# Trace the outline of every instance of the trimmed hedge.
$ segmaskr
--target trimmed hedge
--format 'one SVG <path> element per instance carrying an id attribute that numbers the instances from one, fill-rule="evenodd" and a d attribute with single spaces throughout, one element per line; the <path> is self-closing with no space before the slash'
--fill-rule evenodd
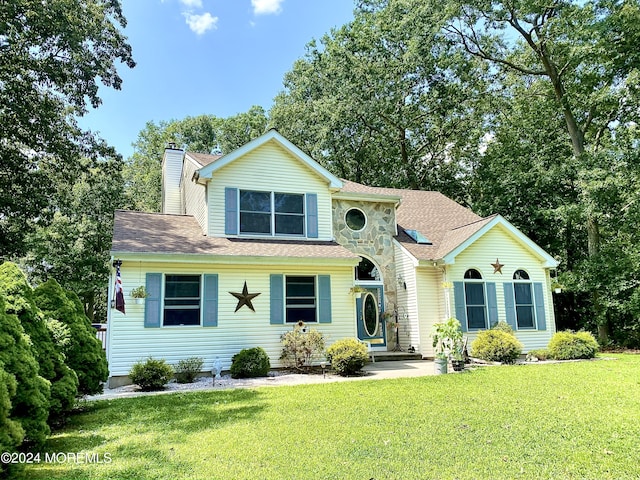
<path id="1" fill-rule="evenodd" d="M 594 358 L 599 349 L 599 345 L 591 333 L 583 331 L 576 332 L 568 331 L 564 331 L 555 333 L 548 344 L 548 349 L 550 357 L 557 360 L 584 359 Z"/>
<path id="2" fill-rule="evenodd" d="M 327 358 L 330 362 L 333 370 L 341 376 L 346 376 L 355 374 L 361 370 L 368 361 L 368 355 L 367 348 L 364 344 L 353 338 L 342 339 L 337 341 L 327 349 Z"/>
<path id="3" fill-rule="evenodd" d="M 140 361 L 135 363 L 132 367 L 129 373 L 129 377 L 133 383 L 138 385 L 144 391 L 149 391 L 162 390 L 173 376 L 173 368 L 163 359 L 155 359 L 150 357 L 145 361 Z"/>
<path id="4" fill-rule="evenodd" d="M 480 332 L 475 340 L 471 343 L 471 355 L 484 360 L 507 363 L 514 363 L 522 352 L 523 346 L 515 336 L 504 331 L 492 329 Z"/>
<path id="5" fill-rule="evenodd" d="M 230 370 L 232 378 L 247 378 L 264 377 L 268 375 L 270 368 L 270 360 L 265 350 L 260 347 L 254 347 L 242 350 L 233 356 Z"/>

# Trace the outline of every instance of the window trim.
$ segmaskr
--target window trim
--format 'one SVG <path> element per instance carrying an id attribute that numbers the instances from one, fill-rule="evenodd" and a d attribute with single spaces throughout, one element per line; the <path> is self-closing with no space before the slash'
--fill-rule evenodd
<path id="1" fill-rule="evenodd" d="M 350 231 L 356 233 L 361 232 L 366 229 L 366 228 L 368 224 L 368 217 L 364 211 L 361 208 L 357 207 L 351 207 L 347 209 L 347 210 L 344 214 L 344 218 L 345 224 Z M 357 210 L 358 211 L 363 215 L 364 219 L 364 224 L 363 224 L 362 228 L 356 230 L 351 227 L 347 219 L 347 215 L 353 210 Z"/>
<path id="2" fill-rule="evenodd" d="M 520 330 L 531 331 L 538 330 L 537 313 L 533 283 L 529 274 L 525 269 L 517 269 L 512 276 L 513 288 L 513 295 L 515 320 L 516 330 Z M 518 306 L 527 306 L 531 308 L 533 323 L 532 327 L 521 327 L 519 323 Z M 530 304 L 517 304 L 516 288 L 516 284 L 528 284 L 531 302 Z M 523 271 L 527 275 L 528 279 L 516 279 L 515 277 L 517 272 Z"/>
<path id="3" fill-rule="evenodd" d="M 286 192 L 271 190 L 263 190 L 247 189 L 237 188 L 237 214 L 238 236 L 245 237 L 271 238 L 273 237 L 296 238 L 307 238 L 308 232 L 307 193 Z M 270 197 L 270 209 L 269 213 L 270 219 L 270 233 L 248 232 L 242 232 L 241 216 L 243 212 L 241 205 L 241 196 L 242 192 L 246 192 L 269 193 Z M 275 194 L 288 195 L 294 195 L 302 198 L 302 214 L 282 213 L 275 212 Z M 276 216 L 279 215 L 302 217 L 302 234 L 285 234 L 276 232 Z M 266 216 L 267 212 L 259 212 L 243 211 L 247 213 L 262 213 Z"/>
<path id="4" fill-rule="evenodd" d="M 305 321 L 305 323 L 311 323 L 316 324 L 320 323 L 319 318 L 319 288 L 318 275 L 290 274 L 285 274 L 283 283 L 284 311 L 284 324 L 290 325 L 295 324 L 300 320 L 287 321 L 289 307 L 288 300 L 290 298 L 301 298 L 308 299 L 312 297 L 287 297 L 287 282 L 289 278 L 312 278 L 314 285 L 314 294 L 313 301 L 314 315 L 315 319 L 312 321 Z M 294 305 L 290 308 L 295 309 Z"/>
<path id="5" fill-rule="evenodd" d="M 172 273 L 162 273 L 161 294 L 161 328 L 184 328 L 203 327 L 203 314 L 204 278 L 203 274 Z M 183 277 L 188 276 L 197 276 L 199 280 L 198 315 L 198 324 L 178 325 L 165 325 L 166 299 L 166 284 L 168 276 L 179 276 Z M 187 298 L 193 298 L 192 296 Z"/>

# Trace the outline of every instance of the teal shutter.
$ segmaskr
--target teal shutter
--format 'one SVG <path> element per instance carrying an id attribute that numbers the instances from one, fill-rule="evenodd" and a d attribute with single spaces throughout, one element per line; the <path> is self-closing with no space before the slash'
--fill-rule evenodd
<path id="1" fill-rule="evenodd" d="M 537 326 L 538 330 L 546 330 L 546 315 L 544 305 L 544 289 L 543 284 L 538 282 L 533 284 L 534 290 L 534 295 L 535 309 L 537 322 Z"/>
<path id="2" fill-rule="evenodd" d="M 162 308 L 162 296 L 161 298 L 162 277 L 162 273 L 146 273 L 146 284 L 145 288 L 148 295 L 145 300 L 145 305 L 144 328 L 157 328 L 161 326 Z"/>
<path id="3" fill-rule="evenodd" d="M 270 324 L 284 324 L 284 276 L 280 274 L 270 274 Z"/>
<path id="4" fill-rule="evenodd" d="M 306 218 L 307 238 L 318 238 L 318 219 L 317 198 L 317 194 L 311 193 L 306 193 Z"/>
<path id="5" fill-rule="evenodd" d="M 454 294 L 455 314 L 461 325 L 461 330 L 465 333 L 467 330 L 467 320 L 465 300 L 464 282 L 454 282 Z"/>
<path id="6" fill-rule="evenodd" d="M 227 187 L 225 190 L 225 234 L 230 235 L 238 235 L 238 189 Z"/>
<path id="7" fill-rule="evenodd" d="M 496 289 L 496 284 L 493 282 L 486 282 L 487 303 L 488 311 L 489 327 L 493 326 L 494 324 L 498 322 L 498 311 Z"/>
<path id="8" fill-rule="evenodd" d="M 319 323 L 331 323 L 331 290 L 330 275 L 318 275 L 318 319 Z"/>
<path id="9" fill-rule="evenodd" d="M 503 284 L 505 306 L 506 320 L 513 330 L 517 330 L 516 319 L 514 288 L 513 283 L 509 282 Z"/>
<path id="10" fill-rule="evenodd" d="M 203 327 L 218 327 L 218 274 L 204 274 L 203 301 Z"/>

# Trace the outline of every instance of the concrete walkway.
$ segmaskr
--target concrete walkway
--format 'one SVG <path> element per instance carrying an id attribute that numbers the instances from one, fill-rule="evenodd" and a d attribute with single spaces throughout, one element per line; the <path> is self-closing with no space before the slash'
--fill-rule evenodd
<path id="1" fill-rule="evenodd" d="M 179 384 L 171 381 L 162 391 L 154 392 L 141 392 L 136 385 L 129 385 L 112 389 L 105 389 L 103 394 L 85 397 L 89 401 L 131 397 L 147 395 L 154 395 L 190 391 L 206 391 L 236 388 L 253 388 L 265 386 L 274 386 L 312 384 L 349 381 L 391 379 L 395 378 L 428 376 L 434 374 L 434 365 L 432 361 L 420 360 L 411 360 L 407 361 L 380 361 L 373 363 L 368 363 L 363 369 L 364 374 L 356 377 L 343 377 L 330 373 L 324 374 L 302 374 L 276 371 L 270 372 L 268 377 L 245 379 L 232 379 L 229 375 L 225 375 L 214 383 L 211 377 L 202 377 L 189 384 Z"/>

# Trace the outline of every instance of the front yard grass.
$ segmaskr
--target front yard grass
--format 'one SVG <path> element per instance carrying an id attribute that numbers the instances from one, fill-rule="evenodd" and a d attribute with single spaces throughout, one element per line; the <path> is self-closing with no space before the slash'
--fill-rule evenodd
<path id="1" fill-rule="evenodd" d="M 70 461 L 29 465 L 22 474 L 24 479 L 324 479 L 636 479 L 640 477 L 640 355 L 606 355 L 615 359 L 543 365 L 489 367 L 463 374 L 391 380 L 349 382 L 302 386 L 171 394 L 89 403 L 85 411 L 72 417 L 67 427 L 53 435 L 46 446 L 46 452 L 87 452 L 103 459 L 107 453 L 112 462 L 99 464 Z"/>

